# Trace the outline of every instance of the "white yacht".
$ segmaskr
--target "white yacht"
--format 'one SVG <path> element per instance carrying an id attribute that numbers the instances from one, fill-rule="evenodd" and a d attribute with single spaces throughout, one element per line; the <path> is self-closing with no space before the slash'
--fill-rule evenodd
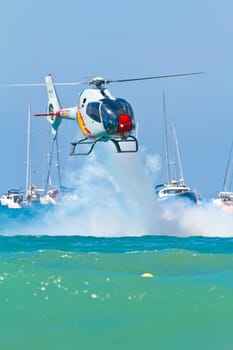
<path id="1" fill-rule="evenodd" d="M 201 199 L 197 192 L 189 187 L 185 185 L 184 177 L 183 172 L 177 138 L 175 126 L 173 121 L 169 130 L 171 133 L 171 138 L 168 137 L 168 131 L 165 100 L 165 96 L 163 93 L 163 101 L 164 123 L 165 149 L 166 178 L 166 182 L 155 187 L 156 194 L 159 201 L 181 199 L 186 199 L 193 203 L 199 203 Z"/>
<path id="2" fill-rule="evenodd" d="M 0 197 L 0 204 L 3 206 L 7 206 L 8 208 L 15 209 L 21 208 L 26 206 L 26 203 L 24 199 L 24 194 L 21 190 L 15 189 L 9 189 L 7 192 Z"/>
<path id="3" fill-rule="evenodd" d="M 220 207 L 226 211 L 233 212 L 233 192 L 220 192 L 218 196 L 218 197 L 213 199 L 213 203 L 219 207 Z"/>
<path id="4" fill-rule="evenodd" d="M 188 188 L 185 184 L 175 181 L 170 182 L 172 183 L 167 183 L 159 185 L 156 186 L 156 191 L 159 202 L 160 201 L 171 199 L 185 199 L 189 200 L 194 203 L 199 203 L 201 199 L 200 198 L 197 192 L 196 192 L 189 187 Z"/>

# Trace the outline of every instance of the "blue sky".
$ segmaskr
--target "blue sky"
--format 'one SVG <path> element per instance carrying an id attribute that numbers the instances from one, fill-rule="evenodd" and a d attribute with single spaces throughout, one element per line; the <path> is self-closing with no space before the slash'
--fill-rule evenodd
<path id="1" fill-rule="evenodd" d="M 176 0 L 153 0 L 135 1 L 119 0 L 115 1 L 107 0 L 96 1 L 92 0 L 59 0 L 56 4 L 52 1 L 4 0 L 1 5 L 0 40 L 1 59 L 0 72 L 0 83 L 30 83 L 43 82 L 46 74 L 51 73 L 55 81 L 64 82 L 81 81 L 91 76 L 103 76 L 107 78 L 116 79 L 200 71 L 204 70 L 205 74 L 198 76 L 110 85 L 109 87 L 113 95 L 127 99 L 133 107 L 139 126 L 140 145 L 146 148 L 148 153 L 163 158 L 162 115 L 162 94 L 165 90 L 168 116 L 174 118 L 179 141 L 184 173 L 187 184 L 197 189 L 204 198 L 215 196 L 221 190 L 229 151 L 232 140 L 233 52 L 232 40 L 233 36 L 233 26 L 232 22 L 233 2 L 226 0 Z M 27 101 L 31 101 L 32 114 L 45 112 L 47 100 L 45 88 L 0 88 L 1 112 L 1 131 L 0 144 L 1 174 L 0 191 L 3 192 L 10 187 L 25 186 L 25 174 L 27 119 Z M 32 132 L 34 160 L 38 165 L 44 148 L 45 138 L 45 119 L 32 119 Z M 64 123 L 61 130 L 61 152 L 63 159 L 68 158 L 69 142 L 76 138 L 78 131 L 72 123 L 68 125 Z M 78 99 L 79 87 L 59 87 L 58 91 L 63 107 L 70 107 L 76 104 Z"/>

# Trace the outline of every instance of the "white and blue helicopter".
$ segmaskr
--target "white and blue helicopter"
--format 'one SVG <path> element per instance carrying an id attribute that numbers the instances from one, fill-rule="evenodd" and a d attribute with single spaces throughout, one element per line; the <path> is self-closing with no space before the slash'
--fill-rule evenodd
<path id="1" fill-rule="evenodd" d="M 51 125 L 55 140 L 60 125 L 63 119 L 77 121 L 84 138 L 71 143 L 71 148 L 70 155 L 87 155 L 91 153 L 96 143 L 101 142 L 111 141 L 114 145 L 118 153 L 134 152 L 138 152 L 138 141 L 135 135 L 136 123 L 132 107 L 125 99 L 114 97 L 106 87 L 107 84 L 144 80 L 176 77 L 200 74 L 203 72 L 195 72 L 193 73 L 187 73 L 167 75 L 115 80 L 105 79 L 101 77 L 95 77 L 86 82 L 62 83 L 53 83 L 52 76 L 48 74 L 45 78 L 45 84 L 13 84 L 10 86 L 33 86 L 46 85 L 48 97 L 48 104 L 46 113 L 38 114 L 34 114 L 34 116 L 46 116 L 48 121 Z M 62 108 L 57 95 L 55 85 L 79 85 L 81 84 L 87 84 L 92 87 L 86 88 L 80 92 L 79 99 L 77 106 L 69 108 Z M 125 148 L 121 147 L 124 142 L 130 143 L 132 147 Z M 80 150 L 82 145 L 86 145 L 84 153 Z"/>

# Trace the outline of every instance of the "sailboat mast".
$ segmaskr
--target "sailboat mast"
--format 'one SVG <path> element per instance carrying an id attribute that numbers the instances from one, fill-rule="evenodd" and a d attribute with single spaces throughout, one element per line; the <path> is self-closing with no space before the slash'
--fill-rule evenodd
<path id="1" fill-rule="evenodd" d="M 165 95 L 163 91 L 163 106 L 164 124 L 164 128 L 165 146 L 165 161 L 166 167 L 167 183 L 171 183 L 171 175 L 170 171 L 169 156 L 168 138 L 167 120 L 166 109 Z"/>
<path id="2" fill-rule="evenodd" d="M 30 162 L 30 139 L 31 115 L 31 111 L 30 100 L 28 103 L 28 112 L 27 129 L 27 146 L 26 163 L 26 192 L 25 190 L 26 197 L 28 196 L 29 186 L 29 180 Z"/>

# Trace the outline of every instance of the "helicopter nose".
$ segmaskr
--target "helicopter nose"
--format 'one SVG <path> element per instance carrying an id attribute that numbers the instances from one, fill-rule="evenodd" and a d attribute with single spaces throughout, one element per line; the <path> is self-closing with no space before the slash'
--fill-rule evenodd
<path id="1" fill-rule="evenodd" d="M 130 119 L 129 115 L 125 114 L 121 114 L 120 116 L 119 114 L 118 121 L 118 129 L 117 131 L 121 134 L 123 134 L 127 132 L 131 131 L 132 127 L 131 117 Z"/>

